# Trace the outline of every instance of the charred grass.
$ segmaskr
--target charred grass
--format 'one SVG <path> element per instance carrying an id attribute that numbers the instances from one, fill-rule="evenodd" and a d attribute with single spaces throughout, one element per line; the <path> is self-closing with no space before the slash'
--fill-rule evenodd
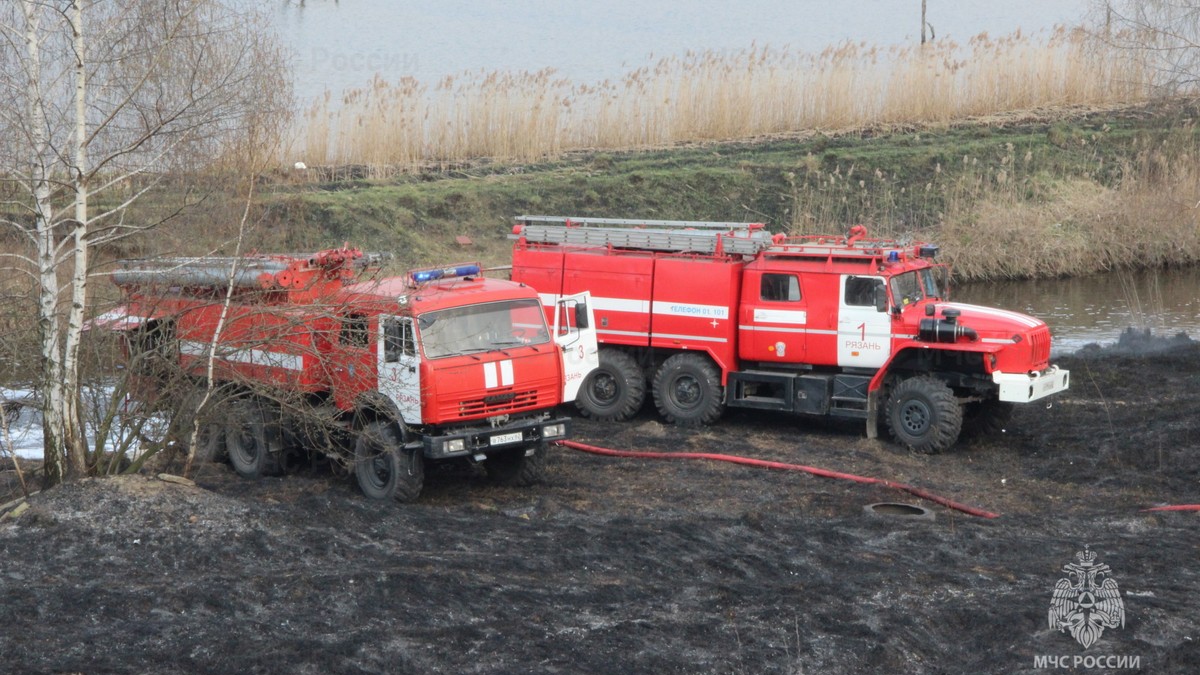
<path id="1" fill-rule="evenodd" d="M 0 638 L 8 667 L 18 672 L 194 673 L 201 672 L 580 672 L 679 673 L 1033 672 L 1035 655 L 1099 653 L 1140 656 L 1143 672 L 1192 673 L 1200 664 L 1191 603 L 1200 586 L 1195 514 L 1142 512 L 1163 503 L 1194 503 L 1200 472 L 1193 451 L 1200 439 L 1194 381 L 1200 370 L 1200 349 L 1182 342 L 1160 352 L 1095 350 L 1060 359 L 1072 372 L 1072 389 L 1051 405 L 1023 405 L 1004 434 L 968 442 L 942 456 L 909 455 L 888 442 L 866 440 L 859 426 L 753 414 L 730 414 L 715 427 L 689 431 L 661 425 L 648 411 L 632 423 L 611 425 L 576 420 L 579 440 L 622 449 L 729 453 L 890 478 L 1002 514 L 994 521 L 975 518 L 928 503 L 933 520 L 869 516 L 862 507 L 880 501 L 923 503 L 887 488 L 704 461 L 616 459 L 558 449 L 545 484 L 525 489 L 491 487 L 477 467 L 450 467 L 429 473 L 425 493 L 415 505 L 383 505 L 362 499 L 347 480 L 321 467 L 257 482 L 242 481 L 224 465 L 204 465 L 192 487 L 138 475 L 68 484 L 29 498 L 29 511 L 0 523 L 0 612 L 6 627 Z M 1086 653 L 1067 635 L 1046 628 L 1046 611 L 1062 566 L 1087 545 L 1110 567 L 1124 597 L 1127 620 Z"/>

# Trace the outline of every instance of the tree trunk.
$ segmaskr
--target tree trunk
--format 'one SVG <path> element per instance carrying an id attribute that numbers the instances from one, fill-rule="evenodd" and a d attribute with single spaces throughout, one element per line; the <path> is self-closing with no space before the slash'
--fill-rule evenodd
<path id="1" fill-rule="evenodd" d="M 922 45 L 926 44 L 927 39 L 926 34 L 926 28 L 927 24 L 926 20 L 927 0 L 922 0 L 921 5 L 921 35 L 920 42 Z"/>
<path id="2" fill-rule="evenodd" d="M 61 334 L 57 313 L 58 284 L 53 226 L 53 206 L 51 202 L 51 186 L 46 161 L 49 152 L 45 108 L 46 104 L 41 92 L 41 60 L 38 10 L 31 0 L 23 0 L 22 9 L 25 20 L 25 40 L 29 76 L 28 85 L 31 152 L 31 189 L 34 199 L 39 288 L 38 307 L 38 323 L 41 352 L 41 372 L 43 399 L 43 440 L 44 463 L 43 482 L 47 487 L 61 482 L 64 477 L 62 450 L 66 433 L 64 422 L 64 392 L 61 356 Z"/>
<path id="3" fill-rule="evenodd" d="M 67 476 L 82 476 L 87 470 L 87 442 L 81 407 L 80 346 L 87 298 L 87 285 L 89 266 L 89 243 L 86 237 L 88 218 L 87 152 L 88 144 L 86 110 L 86 55 L 83 31 L 83 12 L 81 0 L 73 0 L 70 16 L 75 56 L 75 142 L 74 165 L 71 169 L 75 200 L 75 215 L 72 230 L 73 264 L 71 280 L 71 302 L 67 323 L 63 365 L 65 385 L 64 400 L 64 443 L 67 454 Z"/>

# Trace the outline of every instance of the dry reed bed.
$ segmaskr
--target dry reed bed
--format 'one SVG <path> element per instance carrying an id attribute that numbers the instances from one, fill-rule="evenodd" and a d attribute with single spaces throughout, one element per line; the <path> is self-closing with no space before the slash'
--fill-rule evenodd
<path id="1" fill-rule="evenodd" d="M 921 195 L 915 202 L 904 197 L 911 187 L 880 173 L 858 176 L 854 167 L 825 169 L 813 164 L 806 181 L 794 183 L 792 217 L 787 229 L 798 235 L 834 231 L 848 219 L 866 223 L 876 236 L 937 241 L 954 266 L 957 279 L 968 281 L 1079 276 L 1123 269 L 1200 265 L 1200 144 L 1187 124 L 1166 138 L 1147 142 L 1115 169 L 1116 181 L 1104 182 L 1085 170 L 1073 176 L 1050 176 L 1035 151 L 1020 152 L 1010 143 L 1000 156 L 983 157 L 963 155 L 954 171 L 935 170 L 932 180 L 915 188 Z M 921 226 L 904 217 L 914 207 L 932 220 Z M 1091 170 L 1099 174 L 1101 160 Z"/>
<path id="2" fill-rule="evenodd" d="M 1110 105 L 1144 100 L 1153 82 L 1129 55 L 1090 40 L 1083 30 L 1060 30 L 1035 38 L 1019 32 L 996 39 L 982 33 L 963 46 L 947 40 L 922 46 L 885 49 L 851 42 L 813 54 L 757 46 L 737 53 L 696 52 L 669 58 L 631 72 L 619 80 L 584 86 L 556 76 L 553 71 L 468 73 L 429 85 L 410 78 L 392 84 L 377 78 L 371 87 L 346 92 L 337 103 L 329 93 L 306 112 L 293 155 L 311 165 L 361 165 L 380 176 L 431 163 L 483 158 L 528 161 L 576 149 L 618 149 L 663 146 L 681 142 L 728 139 L 811 129 L 831 130 L 882 123 L 942 122 L 982 114 L 1057 105 Z"/>

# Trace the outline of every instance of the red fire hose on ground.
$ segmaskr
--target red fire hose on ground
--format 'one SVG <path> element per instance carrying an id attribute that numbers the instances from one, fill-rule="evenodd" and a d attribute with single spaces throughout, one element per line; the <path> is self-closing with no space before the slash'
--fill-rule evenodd
<path id="1" fill-rule="evenodd" d="M 913 486 L 888 480 L 832 471 L 803 465 L 784 463 L 723 454 L 682 452 L 677 453 L 615 450 L 572 441 L 558 441 L 562 446 L 589 453 L 607 456 L 648 459 L 687 459 L 720 461 L 743 465 L 779 470 L 801 472 L 821 477 L 851 481 L 856 483 L 878 485 L 906 492 L 915 496 L 970 515 L 983 518 L 998 518 L 999 514 L 959 503 Z M 1159 507 L 1164 510 L 1169 507 Z"/>
<path id="2" fill-rule="evenodd" d="M 649 459 L 690 459 L 720 461 L 743 465 L 779 470 L 803 472 L 820 477 L 852 481 L 857 483 L 878 485 L 906 492 L 915 496 L 973 516 L 985 518 L 998 518 L 999 514 L 959 503 L 917 487 L 884 479 L 856 475 L 802 465 L 777 462 L 724 454 L 683 452 L 676 453 L 614 450 L 572 441 L 563 440 L 557 443 L 562 446 L 589 453 L 607 456 Z M 1200 512 L 1200 504 L 1184 504 L 1180 505 L 1167 505 L 1142 509 L 1141 512 Z"/>

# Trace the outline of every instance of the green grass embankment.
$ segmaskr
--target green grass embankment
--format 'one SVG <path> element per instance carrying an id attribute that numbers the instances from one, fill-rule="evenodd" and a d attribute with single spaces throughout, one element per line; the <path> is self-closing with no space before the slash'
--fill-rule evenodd
<path id="1" fill-rule="evenodd" d="M 1195 214 L 1200 195 L 1200 141 L 1190 103 L 1105 111 L 1056 111 L 993 118 L 940 128 L 880 129 L 614 153 L 578 153 L 542 163 L 517 166 L 486 163 L 427 171 L 383 181 L 348 179 L 326 182 L 274 182 L 259 198 L 264 226 L 255 237 L 260 248 L 311 249 L 349 241 L 366 249 L 394 252 L 400 266 L 474 259 L 497 266 L 508 263 L 508 234 L 513 216 L 524 213 L 627 218 L 758 221 L 788 233 L 841 232 L 854 223 L 866 223 L 874 234 L 936 240 L 963 279 L 1023 278 L 1085 274 L 1112 268 L 1193 264 L 1200 261 L 1200 233 Z M 471 247 L 455 245 L 456 234 L 471 238 Z"/>

